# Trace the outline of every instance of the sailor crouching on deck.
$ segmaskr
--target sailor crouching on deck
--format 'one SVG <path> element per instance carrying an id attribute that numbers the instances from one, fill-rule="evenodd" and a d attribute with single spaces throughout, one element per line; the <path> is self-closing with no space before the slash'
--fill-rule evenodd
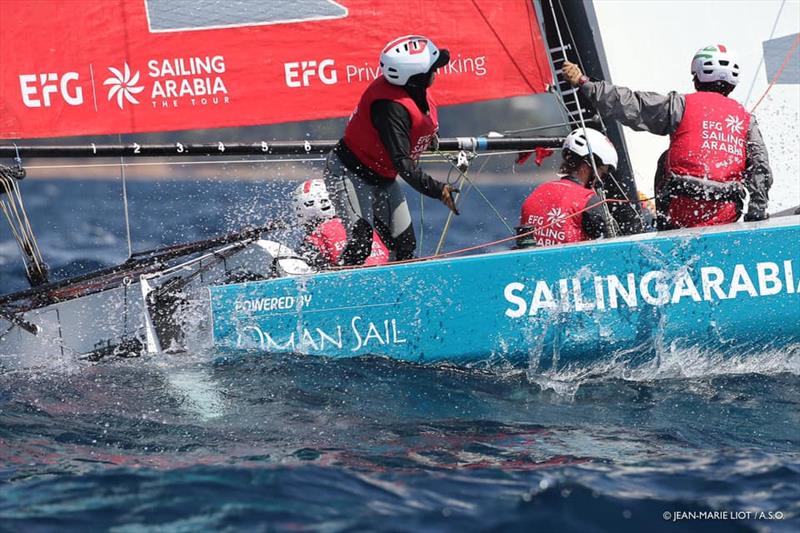
<path id="1" fill-rule="evenodd" d="M 751 195 L 744 221 L 767 219 L 768 192 L 773 182 L 766 148 L 754 117 L 740 104 L 727 96 L 739 82 L 739 65 L 724 45 L 712 45 L 697 51 L 690 66 L 696 93 L 682 95 L 672 91 L 667 96 L 652 92 L 640 92 L 587 78 L 576 65 L 565 61 L 562 72 L 566 80 L 591 102 L 604 118 L 616 120 L 635 130 L 670 136 L 670 147 L 655 184 L 658 229 L 708 226 L 735 222 L 742 215 L 745 190 Z"/>
<path id="2" fill-rule="evenodd" d="M 618 159 L 617 152 L 609 139 L 599 131 L 589 128 L 579 128 L 570 133 L 565 139 L 562 152 L 563 162 L 559 171 L 560 180 L 548 182 L 538 186 L 528 197 L 522 205 L 520 227 L 516 228 L 519 236 L 516 245 L 520 248 L 532 246 L 548 246 L 613 236 L 607 210 L 594 189 L 596 178 L 590 160 L 590 150 L 595 160 L 595 166 L 602 179 L 617 166 Z"/>
<path id="3" fill-rule="evenodd" d="M 395 261 L 413 258 L 416 241 L 409 211 L 404 194 L 396 178 L 398 174 L 420 193 L 440 200 L 457 213 L 452 196 L 453 188 L 436 180 L 418 168 L 417 163 L 421 155 L 436 138 L 438 127 L 437 106 L 428 91 L 436 76 L 436 70 L 449 62 L 449 51 L 438 49 L 428 38 L 413 35 L 395 39 L 383 49 L 379 59 L 383 76 L 373 81 L 363 94 L 346 127 L 343 137 L 328 157 L 325 170 L 325 182 L 337 213 L 346 229 L 348 242 L 338 262 L 345 265 L 361 265 L 370 254 L 374 228 L 393 253 Z"/>
<path id="4" fill-rule="evenodd" d="M 302 225 L 305 236 L 299 250 L 300 255 L 310 264 L 317 268 L 322 269 L 338 264 L 341 255 L 347 243 L 347 238 L 344 226 L 336 214 L 322 179 L 311 179 L 305 181 L 296 188 L 293 194 L 293 206 L 297 217 Z M 371 252 L 364 262 L 365 265 L 376 265 L 388 263 L 389 252 L 379 236 L 374 232 L 371 247 Z"/>

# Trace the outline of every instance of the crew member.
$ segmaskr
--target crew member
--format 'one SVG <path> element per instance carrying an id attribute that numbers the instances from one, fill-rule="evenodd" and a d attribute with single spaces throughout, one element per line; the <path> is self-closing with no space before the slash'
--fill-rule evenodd
<path id="1" fill-rule="evenodd" d="M 557 245 L 613 236 L 610 216 L 601 199 L 595 192 L 594 187 L 598 182 L 594 168 L 602 179 L 618 164 L 617 152 L 609 139 L 599 131 L 589 128 L 579 128 L 570 133 L 564 141 L 562 153 L 563 161 L 558 174 L 561 179 L 539 185 L 522 204 L 520 227 L 516 229 L 520 236 L 517 242 L 518 247 Z M 593 169 L 590 157 L 595 157 Z"/>
<path id="2" fill-rule="evenodd" d="M 328 157 L 325 170 L 325 181 L 336 211 L 347 233 L 347 245 L 339 258 L 340 264 L 351 265 L 363 263 L 370 253 L 375 228 L 398 261 L 413 258 L 416 241 L 405 196 L 396 178 L 398 174 L 421 194 L 439 199 L 458 215 L 453 196 L 455 189 L 432 178 L 417 166 L 419 157 L 435 139 L 438 128 L 437 107 L 428 89 L 434 81 L 437 69 L 449 63 L 449 51 L 437 48 L 431 40 L 421 36 L 412 35 L 398 38 L 386 45 L 379 58 L 383 76 L 373 81 L 363 94 L 345 130 L 343 137 Z"/>
<path id="3" fill-rule="evenodd" d="M 754 117 L 740 104 L 727 96 L 739 82 L 739 64 L 724 45 L 711 45 L 699 50 L 692 60 L 691 71 L 696 92 L 685 96 L 672 91 L 667 96 L 652 92 L 640 92 L 585 77 L 577 65 L 565 61 L 562 71 L 565 78 L 572 86 L 580 87 L 580 94 L 592 102 L 604 118 L 617 120 L 635 130 L 670 136 L 670 145 L 663 169 L 658 169 L 664 176 L 655 183 L 659 229 L 705 226 L 730 223 L 738 220 L 743 210 L 745 191 L 749 192 L 749 202 L 744 221 L 767 219 L 768 193 L 772 180 L 766 148 Z"/>
<path id="4" fill-rule="evenodd" d="M 309 264 L 322 269 L 338 264 L 339 260 L 347 242 L 345 229 L 340 219 L 336 215 L 323 180 L 319 179 L 311 179 L 305 181 L 296 188 L 293 195 L 293 204 L 295 213 L 303 228 L 305 236 L 299 250 L 300 254 Z M 371 246 L 371 252 L 364 262 L 365 265 L 376 265 L 388 263 L 389 252 L 379 236 L 374 233 Z"/>

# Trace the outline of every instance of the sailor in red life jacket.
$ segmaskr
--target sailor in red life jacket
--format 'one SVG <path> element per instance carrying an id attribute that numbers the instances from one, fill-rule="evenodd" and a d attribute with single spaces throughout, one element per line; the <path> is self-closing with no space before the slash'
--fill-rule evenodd
<path id="1" fill-rule="evenodd" d="M 579 128 L 570 133 L 565 139 L 562 152 L 563 162 L 559 171 L 560 180 L 548 182 L 538 186 L 522 204 L 520 226 L 516 230 L 520 236 L 517 240 L 517 247 L 557 245 L 613 236 L 612 222 L 599 196 L 595 193 L 594 186 L 597 180 L 589 157 L 594 157 L 595 167 L 602 180 L 617 164 L 618 159 L 616 150 L 609 139 L 599 131 L 589 128 Z"/>
<path id="2" fill-rule="evenodd" d="M 293 203 L 296 216 L 301 223 L 305 234 L 304 241 L 300 246 L 299 253 L 309 264 L 322 269 L 338 264 L 341 254 L 345 247 L 347 242 L 345 229 L 340 220 L 336 215 L 323 180 L 319 179 L 311 179 L 304 182 L 297 187 L 293 195 Z M 364 262 L 365 265 L 376 265 L 388 263 L 389 254 L 388 250 L 378 235 L 374 233 L 372 241 L 371 253 Z"/>
<path id="3" fill-rule="evenodd" d="M 565 62 L 562 73 L 571 86 L 580 87 L 580 94 L 592 102 L 603 118 L 617 120 L 632 129 L 670 136 L 670 145 L 663 169 L 658 169 L 663 176 L 656 184 L 657 225 L 659 229 L 705 226 L 730 223 L 738 220 L 743 210 L 745 191 L 750 193 L 745 221 L 767 219 L 768 192 L 773 182 L 766 149 L 755 119 L 736 101 L 727 96 L 739 82 L 739 65 L 724 45 L 712 45 L 697 51 L 691 64 L 695 93 L 683 95 L 671 91 L 667 96 L 652 92 L 638 92 L 602 81 L 589 80 L 574 63 Z"/>
<path id="4" fill-rule="evenodd" d="M 380 64 L 383 76 L 372 82 L 363 94 L 345 129 L 344 135 L 326 161 L 325 182 L 336 210 L 347 232 L 348 243 L 339 260 L 344 265 L 362 264 L 370 254 L 374 228 L 393 253 L 395 261 L 413 258 L 416 241 L 409 211 L 404 194 L 396 178 L 398 174 L 415 189 L 426 196 L 439 199 L 458 214 L 452 196 L 456 189 L 434 179 L 417 167 L 419 156 L 436 140 L 438 125 L 437 107 L 428 90 L 435 78 L 436 70 L 449 62 L 449 51 L 438 49 L 428 38 L 412 35 L 395 39 L 384 48 L 380 56 Z"/>

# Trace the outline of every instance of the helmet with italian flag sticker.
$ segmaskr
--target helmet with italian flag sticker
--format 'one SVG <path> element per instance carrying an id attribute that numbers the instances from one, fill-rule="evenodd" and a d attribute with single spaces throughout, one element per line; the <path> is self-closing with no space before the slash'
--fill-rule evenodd
<path id="1" fill-rule="evenodd" d="M 295 213 L 300 221 L 304 224 L 318 223 L 335 216 L 335 210 L 330 200 L 329 195 L 324 182 L 322 179 L 310 179 L 305 181 L 296 188 L 293 195 L 293 202 Z"/>
<path id="2" fill-rule="evenodd" d="M 739 79 L 739 66 L 736 59 L 726 46 L 719 44 L 707 46 L 697 51 L 691 63 L 691 72 L 700 83 L 711 83 L 720 81 L 725 82 L 733 86 L 737 86 Z"/>

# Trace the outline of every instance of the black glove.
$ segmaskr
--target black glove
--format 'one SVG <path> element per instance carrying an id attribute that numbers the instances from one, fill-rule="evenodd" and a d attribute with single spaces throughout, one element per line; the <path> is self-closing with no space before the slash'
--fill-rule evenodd
<path id="1" fill-rule="evenodd" d="M 744 217 L 745 222 L 765 220 L 769 218 L 769 215 L 764 208 L 756 208 L 751 205 L 748 210 Z"/>

